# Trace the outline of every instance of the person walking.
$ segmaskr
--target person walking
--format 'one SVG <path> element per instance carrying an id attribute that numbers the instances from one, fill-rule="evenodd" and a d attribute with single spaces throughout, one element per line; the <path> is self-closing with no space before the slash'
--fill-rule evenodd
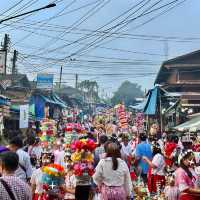
<path id="1" fill-rule="evenodd" d="M 149 168 L 148 163 L 143 160 L 142 158 L 145 157 L 150 160 L 152 159 L 152 154 L 151 145 L 145 140 L 147 140 L 147 136 L 143 134 L 141 134 L 140 137 L 140 143 L 136 146 L 136 150 L 135 154 L 138 165 L 138 170 L 143 180 L 144 184 L 147 184 L 147 175 Z"/>
<path id="2" fill-rule="evenodd" d="M 121 159 L 120 151 L 119 146 L 115 143 L 109 143 L 106 148 L 107 157 L 105 159 L 101 159 L 96 168 L 95 174 L 93 175 L 93 179 L 95 183 L 100 189 L 100 199 L 103 200 L 110 200 L 108 199 L 117 200 L 125 200 L 129 198 L 130 199 L 132 188 L 132 184 L 130 175 L 128 167 L 125 161 Z"/>
<path id="3" fill-rule="evenodd" d="M 164 173 L 165 163 L 164 156 L 162 155 L 161 148 L 159 144 L 155 144 L 153 147 L 153 157 L 152 161 L 147 158 L 148 157 L 143 156 L 143 160 L 148 163 L 149 167 L 150 165 L 150 170 L 148 178 L 148 188 L 150 193 L 155 194 L 157 193 L 159 189 L 163 189 L 165 185 L 165 171 Z M 158 187 L 158 184 L 160 188 L 156 188 Z"/>
<path id="4" fill-rule="evenodd" d="M 97 165 L 101 158 L 102 159 L 105 155 L 105 145 L 108 140 L 108 137 L 105 135 L 101 135 L 99 139 L 100 146 L 95 149 L 94 156 L 95 166 L 97 166 Z"/>
<path id="5" fill-rule="evenodd" d="M 19 178 L 15 176 L 15 171 L 17 170 L 19 162 L 19 157 L 16 153 L 8 151 L 9 152 L 4 152 L 0 154 L 0 172 L 2 175 L 2 177 L 0 179 L 0 199 L 3 200 L 32 200 L 32 195 L 30 187 L 23 181 Z"/>
<path id="6" fill-rule="evenodd" d="M 22 149 L 23 147 L 23 143 L 21 138 L 17 136 L 12 139 L 9 144 L 9 148 L 12 152 L 16 152 L 18 154 L 19 158 L 19 166 L 17 170 L 15 171 L 15 175 L 26 182 L 28 181 L 29 183 L 32 173 L 32 167 L 30 159 L 30 157 L 27 152 L 26 152 Z"/>

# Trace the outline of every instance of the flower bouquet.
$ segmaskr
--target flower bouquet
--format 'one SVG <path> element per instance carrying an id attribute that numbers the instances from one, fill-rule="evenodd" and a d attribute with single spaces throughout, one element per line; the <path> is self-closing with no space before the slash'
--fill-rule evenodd
<path id="1" fill-rule="evenodd" d="M 42 133 L 40 137 L 41 142 L 45 144 L 48 143 L 53 143 L 55 141 L 55 137 L 57 130 L 56 126 L 56 122 L 53 120 L 46 119 L 42 121 L 41 122 L 41 133 Z"/>
<path id="2" fill-rule="evenodd" d="M 64 194 L 62 191 L 62 186 L 64 183 L 64 176 L 65 178 L 64 168 L 61 166 L 57 164 L 49 164 L 49 165 L 42 167 L 43 176 L 42 177 L 43 188 L 46 193 L 47 199 L 59 199 L 61 195 L 59 194 Z M 62 200 L 62 197 L 61 198 Z"/>
<path id="3" fill-rule="evenodd" d="M 90 139 L 82 139 L 74 141 L 71 145 L 71 149 L 73 152 L 71 156 L 71 159 L 73 163 L 74 168 L 74 172 L 76 176 L 92 176 L 94 172 L 94 169 L 92 164 L 94 160 L 93 154 L 91 153 L 95 150 L 96 146 L 96 145 L 94 141 Z"/>

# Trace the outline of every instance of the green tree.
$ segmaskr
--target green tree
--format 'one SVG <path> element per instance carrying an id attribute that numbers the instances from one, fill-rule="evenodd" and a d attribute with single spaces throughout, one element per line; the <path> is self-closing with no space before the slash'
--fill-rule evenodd
<path id="1" fill-rule="evenodd" d="M 97 82 L 95 81 L 85 80 L 81 82 L 78 84 L 78 88 L 81 92 L 82 91 L 85 101 L 89 103 L 97 102 L 99 100 L 98 91 L 99 87 Z"/>
<path id="2" fill-rule="evenodd" d="M 126 82 L 123 82 L 116 92 L 115 91 L 114 95 L 111 100 L 112 104 L 114 105 L 124 102 L 126 106 L 133 105 L 136 103 L 136 98 L 138 98 L 143 97 L 144 93 L 141 88 L 137 83 L 132 83 L 128 81 L 124 81 Z"/>

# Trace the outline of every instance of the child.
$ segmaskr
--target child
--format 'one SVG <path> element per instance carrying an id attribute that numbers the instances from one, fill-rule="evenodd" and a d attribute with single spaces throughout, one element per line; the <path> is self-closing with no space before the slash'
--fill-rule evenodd
<path id="1" fill-rule="evenodd" d="M 69 164 L 67 167 L 67 172 L 65 178 L 65 183 L 66 187 L 65 190 L 65 195 L 64 199 L 67 200 L 75 200 L 75 193 L 76 181 L 75 176 L 73 172 L 73 166 Z"/>
<path id="2" fill-rule="evenodd" d="M 168 177 L 167 180 L 167 184 L 164 190 L 164 192 L 166 200 L 178 200 L 179 198 L 179 192 L 178 187 L 175 186 L 175 181 L 173 176 L 172 175 Z"/>

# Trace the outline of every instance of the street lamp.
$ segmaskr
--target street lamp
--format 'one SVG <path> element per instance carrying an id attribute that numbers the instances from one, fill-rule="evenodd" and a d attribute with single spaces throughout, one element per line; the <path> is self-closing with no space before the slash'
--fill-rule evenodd
<path id="1" fill-rule="evenodd" d="M 52 4 L 49 4 L 45 6 L 31 11 L 17 15 L 7 18 L 6 19 L 0 20 L 0 24 L 3 22 L 16 18 L 26 15 L 36 12 L 42 10 L 54 7 L 57 5 L 54 3 L 50 3 Z"/>

